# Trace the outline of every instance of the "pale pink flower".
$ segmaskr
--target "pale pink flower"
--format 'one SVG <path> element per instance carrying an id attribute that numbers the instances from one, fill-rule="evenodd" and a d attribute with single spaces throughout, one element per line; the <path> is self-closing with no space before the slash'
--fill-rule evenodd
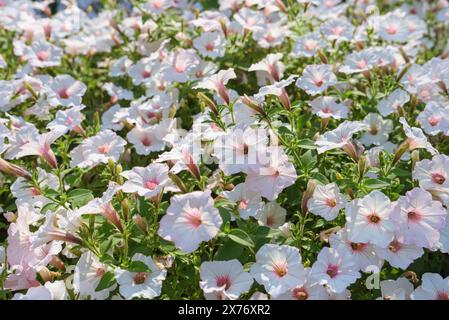
<path id="1" fill-rule="evenodd" d="M 214 206 L 214 202 L 210 190 L 202 192 L 196 191 L 181 195 L 176 195 L 171 198 L 171 202 L 165 214 L 161 219 L 158 234 L 166 240 L 173 241 L 178 248 L 185 252 L 191 252 L 195 251 L 201 242 L 210 240 L 216 236 L 223 222 L 218 210 Z"/>

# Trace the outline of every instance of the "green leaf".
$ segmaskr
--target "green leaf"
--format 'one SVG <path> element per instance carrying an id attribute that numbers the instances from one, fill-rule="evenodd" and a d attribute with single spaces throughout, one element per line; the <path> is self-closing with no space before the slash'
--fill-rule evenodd
<path id="1" fill-rule="evenodd" d="M 249 235 L 244 231 L 240 229 L 233 229 L 228 235 L 229 238 L 233 241 L 246 247 L 250 248 L 254 248 L 255 245 L 253 241 Z"/>
<path id="2" fill-rule="evenodd" d="M 235 259 L 239 258 L 243 252 L 243 247 L 234 241 L 228 240 L 224 242 L 224 243 L 217 251 L 215 255 L 214 260 L 218 260 L 221 261 Z"/>
<path id="3" fill-rule="evenodd" d="M 151 272 L 151 270 L 144 262 L 140 261 L 132 261 L 129 266 L 128 270 L 132 272 Z"/>
<path id="4" fill-rule="evenodd" d="M 79 207 L 80 207 L 86 204 L 93 199 L 94 199 L 94 197 L 91 190 L 85 189 L 74 189 L 68 193 L 68 199 L 72 202 L 74 206 Z"/>
<path id="5" fill-rule="evenodd" d="M 381 189 L 390 186 L 390 184 L 381 180 L 377 179 L 366 179 L 364 183 L 365 186 L 371 189 Z"/>
<path id="6" fill-rule="evenodd" d="M 97 292 L 105 289 L 110 287 L 111 286 L 115 283 L 115 279 L 114 274 L 112 271 L 109 271 L 104 274 L 95 290 Z"/>
<path id="7" fill-rule="evenodd" d="M 316 149 L 317 147 L 313 141 L 309 139 L 303 139 L 299 141 L 298 146 L 299 148 L 308 149 Z"/>
<path id="8" fill-rule="evenodd" d="M 41 212 L 41 213 L 45 213 L 49 211 L 53 212 L 54 211 L 59 207 L 59 204 L 53 202 L 49 202 L 51 203 L 48 203 L 42 207 Z"/>

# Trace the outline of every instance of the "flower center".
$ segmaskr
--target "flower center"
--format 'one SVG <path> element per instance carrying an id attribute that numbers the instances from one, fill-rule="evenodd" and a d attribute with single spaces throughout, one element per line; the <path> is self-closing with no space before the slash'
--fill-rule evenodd
<path id="1" fill-rule="evenodd" d="M 368 245 L 365 243 L 357 243 L 351 242 L 350 246 L 353 251 L 361 251 Z"/>
<path id="2" fill-rule="evenodd" d="M 141 138 L 141 143 L 145 146 L 147 147 L 151 145 L 151 139 L 146 135 Z"/>
<path id="3" fill-rule="evenodd" d="M 428 118 L 428 122 L 432 127 L 436 126 L 439 122 L 440 119 L 436 116 L 432 116 Z"/>
<path id="4" fill-rule="evenodd" d="M 326 272 L 329 276 L 331 278 L 335 278 L 339 273 L 339 269 L 337 265 L 331 265 L 333 264 L 329 265 Z"/>
<path id="5" fill-rule="evenodd" d="M 133 278 L 135 284 L 143 284 L 146 280 L 148 276 L 149 275 L 145 272 L 139 272 L 135 274 Z"/>
<path id="6" fill-rule="evenodd" d="M 438 292 L 437 295 L 437 300 L 449 300 L 449 293 L 445 292 Z"/>
<path id="7" fill-rule="evenodd" d="M 336 36 L 340 36 L 343 32 L 343 28 L 339 26 L 332 28 L 331 33 Z"/>
<path id="8" fill-rule="evenodd" d="M 49 53 L 46 51 L 41 51 L 37 53 L 37 58 L 41 61 L 47 61 L 49 57 Z"/>
<path id="9" fill-rule="evenodd" d="M 388 249 L 392 252 L 394 253 L 398 252 L 401 248 L 401 244 L 396 240 L 392 241 L 389 245 Z"/>
<path id="10" fill-rule="evenodd" d="M 398 30 L 396 26 L 392 25 L 388 25 L 386 28 L 386 32 L 390 35 L 394 35 L 396 34 Z"/>
<path id="11" fill-rule="evenodd" d="M 365 60 L 361 60 L 356 63 L 356 64 L 359 69 L 365 69 L 367 66 L 367 62 Z"/>
<path id="12" fill-rule="evenodd" d="M 205 46 L 206 51 L 210 51 L 209 52 L 214 50 L 214 44 L 212 43 L 207 43 Z"/>
<path id="13" fill-rule="evenodd" d="M 314 83 L 317 87 L 321 87 L 322 86 L 324 82 L 322 78 L 315 78 L 313 81 Z"/>
<path id="14" fill-rule="evenodd" d="M 111 147 L 107 144 L 104 144 L 102 145 L 97 148 L 98 152 L 100 152 L 102 154 L 106 154 L 110 151 Z"/>
<path id="15" fill-rule="evenodd" d="M 445 182 L 446 178 L 442 175 L 438 173 L 435 173 L 431 175 L 432 180 L 433 182 L 441 185 L 442 184 Z"/>
<path id="16" fill-rule="evenodd" d="M 266 224 L 269 226 L 273 226 L 275 223 L 275 215 L 270 213 L 267 217 Z"/>
<path id="17" fill-rule="evenodd" d="M 374 213 L 368 216 L 368 220 L 372 223 L 376 224 L 380 222 L 381 219 L 380 218 L 376 213 Z"/>
<path id="18" fill-rule="evenodd" d="M 282 262 L 273 262 L 273 265 L 272 265 L 274 273 L 281 278 L 285 276 L 286 275 L 288 271 L 287 264 L 285 261 L 280 261 Z"/>
<path id="19" fill-rule="evenodd" d="M 154 190 L 158 185 L 159 184 L 158 181 L 154 180 L 149 180 L 144 183 L 145 188 L 149 189 L 150 190 Z"/>
<path id="20" fill-rule="evenodd" d="M 232 283 L 229 275 L 225 275 L 223 276 L 217 276 L 216 279 L 216 285 L 220 287 L 225 286 L 225 290 L 228 290 L 230 287 Z"/>
<path id="21" fill-rule="evenodd" d="M 376 135 L 379 131 L 379 128 L 375 126 L 371 126 L 369 130 L 369 131 L 372 135 Z"/>
<path id="22" fill-rule="evenodd" d="M 240 208 L 238 209 L 246 209 L 248 207 L 249 201 L 250 200 L 241 200 L 239 203 L 238 207 Z"/>
<path id="23" fill-rule="evenodd" d="M 297 288 L 293 289 L 292 295 L 293 297 L 294 298 L 298 300 L 307 300 L 308 298 L 308 294 L 304 287 L 299 287 L 301 288 Z"/>
<path id="24" fill-rule="evenodd" d="M 96 276 L 98 277 L 102 277 L 105 273 L 105 269 L 101 267 L 100 267 L 96 269 Z"/>
<path id="25" fill-rule="evenodd" d="M 411 211 L 407 213 L 408 219 L 410 221 L 415 222 L 420 220 L 421 216 L 420 214 L 414 211 Z"/>
<path id="26" fill-rule="evenodd" d="M 199 209 L 197 208 L 193 208 L 187 213 L 186 217 L 188 224 L 189 224 L 195 228 L 198 228 L 202 223 L 201 213 Z"/>
<path id="27" fill-rule="evenodd" d="M 69 97 L 69 93 L 67 88 L 64 88 L 58 91 L 58 93 L 59 97 L 63 99 L 68 99 Z"/>
<path id="28" fill-rule="evenodd" d="M 336 207 L 337 203 L 335 199 L 333 198 L 330 198 L 326 199 L 326 205 L 330 207 L 331 208 L 332 208 Z"/>
<path id="29" fill-rule="evenodd" d="M 311 40 L 307 40 L 304 45 L 306 50 L 308 51 L 312 51 L 316 48 L 317 44 L 315 41 Z"/>
<path id="30" fill-rule="evenodd" d="M 148 70 L 144 70 L 142 73 L 142 77 L 145 78 L 146 78 L 150 77 L 152 73 L 150 73 L 152 72 Z"/>
<path id="31" fill-rule="evenodd" d="M 35 196 L 41 195 L 41 193 L 37 188 L 33 187 L 31 187 L 30 190 L 32 195 Z"/>

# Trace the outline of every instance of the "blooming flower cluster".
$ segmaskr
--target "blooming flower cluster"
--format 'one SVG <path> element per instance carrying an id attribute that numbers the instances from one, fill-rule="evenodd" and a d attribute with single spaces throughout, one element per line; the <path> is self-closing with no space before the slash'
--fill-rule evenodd
<path id="1" fill-rule="evenodd" d="M 315 300 L 340 299 L 428 299 L 449 300 L 449 11 L 449 1 L 233 0 L 205 1 L 169 0 L 106 1 L 0 0 L 0 299 L 212 299 L 217 300 L 260 299 Z"/>

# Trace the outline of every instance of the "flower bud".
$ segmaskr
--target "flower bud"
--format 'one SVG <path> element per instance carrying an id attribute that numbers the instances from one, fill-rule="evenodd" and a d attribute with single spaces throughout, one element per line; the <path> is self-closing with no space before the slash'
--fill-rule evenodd
<path id="1" fill-rule="evenodd" d="M 168 175 L 170 178 L 177 186 L 181 191 L 181 192 L 186 193 L 187 191 L 187 190 L 184 183 L 183 182 L 177 175 L 171 172 L 168 172 Z"/>
<path id="2" fill-rule="evenodd" d="M 302 200 L 301 205 L 301 212 L 304 216 L 308 211 L 307 202 L 312 197 L 317 184 L 317 182 L 313 179 L 308 181 L 306 190 L 304 191 Z"/>
<path id="3" fill-rule="evenodd" d="M 215 103 L 214 101 L 213 101 L 203 93 L 199 91 L 197 95 L 199 99 L 204 105 L 206 105 L 211 109 L 213 113 L 218 114 L 218 108 Z"/>
<path id="4" fill-rule="evenodd" d="M 29 180 L 31 179 L 31 175 L 24 169 L 7 161 L 0 158 L 0 171 L 6 174 L 14 176 L 22 177 Z"/>
<path id="5" fill-rule="evenodd" d="M 136 215 L 134 215 L 132 219 L 136 226 L 146 235 L 148 234 L 148 226 L 144 218 L 138 214 Z"/>

